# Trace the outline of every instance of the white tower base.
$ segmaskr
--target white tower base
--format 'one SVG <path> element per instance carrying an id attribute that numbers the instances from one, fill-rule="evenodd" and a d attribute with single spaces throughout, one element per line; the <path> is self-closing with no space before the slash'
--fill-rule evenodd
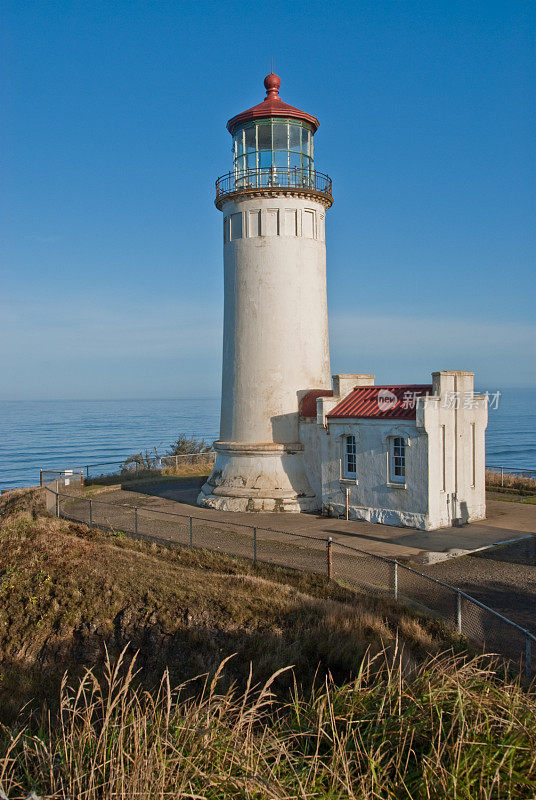
<path id="1" fill-rule="evenodd" d="M 319 507 L 319 503 L 306 478 L 303 457 L 303 445 L 299 443 L 251 443 L 218 441 L 213 444 L 218 452 L 214 468 L 209 478 L 202 488 L 197 501 L 198 505 L 224 511 L 243 512 L 287 512 L 296 513 L 315 510 Z"/>

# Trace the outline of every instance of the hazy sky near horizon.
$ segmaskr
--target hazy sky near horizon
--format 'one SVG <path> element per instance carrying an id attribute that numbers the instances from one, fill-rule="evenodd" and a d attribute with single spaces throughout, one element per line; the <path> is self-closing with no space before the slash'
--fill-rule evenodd
<path id="1" fill-rule="evenodd" d="M 378 383 L 427 381 L 432 369 L 474 369 L 479 388 L 535 385 L 535 271 L 534 40 L 536 12 L 535 2 L 417 2 L 394 0 L 363 2 L 254 2 L 41 2 L 6 0 L 2 3 L 3 105 L 7 123 L 2 130 L 3 173 L 0 316 L 0 399 L 190 397 L 219 395 L 223 305 L 221 214 L 213 207 L 214 179 L 231 168 L 228 118 L 264 99 L 263 81 L 273 55 L 284 99 L 321 119 L 315 142 L 315 167 L 333 177 L 335 203 L 327 217 L 328 283 L 332 372 L 374 372 Z"/>

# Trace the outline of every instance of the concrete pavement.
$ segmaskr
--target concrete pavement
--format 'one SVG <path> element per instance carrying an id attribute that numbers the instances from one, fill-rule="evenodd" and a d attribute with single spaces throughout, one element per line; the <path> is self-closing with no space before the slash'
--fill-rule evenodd
<path id="1" fill-rule="evenodd" d="M 336 541 L 379 555 L 417 562 L 427 562 L 430 558 L 428 554 L 443 554 L 440 559 L 452 551 L 457 554 L 468 552 L 502 541 L 519 538 L 536 531 L 536 506 L 488 499 L 488 517 L 485 521 L 456 528 L 443 529 L 429 532 L 375 524 L 362 521 L 349 521 L 309 514 L 243 513 L 217 511 L 198 507 L 195 502 L 202 479 L 187 479 L 175 478 L 133 486 L 127 490 L 106 491 L 105 501 L 186 515 L 215 522 L 225 522 L 304 534 L 324 539 L 330 536 Z"/>

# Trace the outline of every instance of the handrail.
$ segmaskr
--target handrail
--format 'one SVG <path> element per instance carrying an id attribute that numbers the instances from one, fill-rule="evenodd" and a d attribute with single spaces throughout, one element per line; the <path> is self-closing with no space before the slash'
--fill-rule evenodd
<path id="1" fill-rule="evenodd" d="M 315 170 L 298 168 L 281 169 L 277 167 L 271 167 L 240 171 L 230 172 L 216 179 L 216 197 L 217 201 L 227 194 L 264 188 L 291 188 L 317 192 L 332 198 L 332 180 L 328 175 Z"/>

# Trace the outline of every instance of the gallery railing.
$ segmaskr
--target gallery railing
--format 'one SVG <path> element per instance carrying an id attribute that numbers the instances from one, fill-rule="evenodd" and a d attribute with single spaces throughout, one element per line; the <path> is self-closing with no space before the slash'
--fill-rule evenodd
<path id="1" fill-rule="evenodd" d="M 281 169 L 274 167 L 230 172 L 216 179 L 216 201 L 225 195 L 250 189 L 269 188 L 288 188 L 308 190 L 318 192 L 332 198 L 332 180 L 328 175 L 314 170 L 297 168 Z"/>

